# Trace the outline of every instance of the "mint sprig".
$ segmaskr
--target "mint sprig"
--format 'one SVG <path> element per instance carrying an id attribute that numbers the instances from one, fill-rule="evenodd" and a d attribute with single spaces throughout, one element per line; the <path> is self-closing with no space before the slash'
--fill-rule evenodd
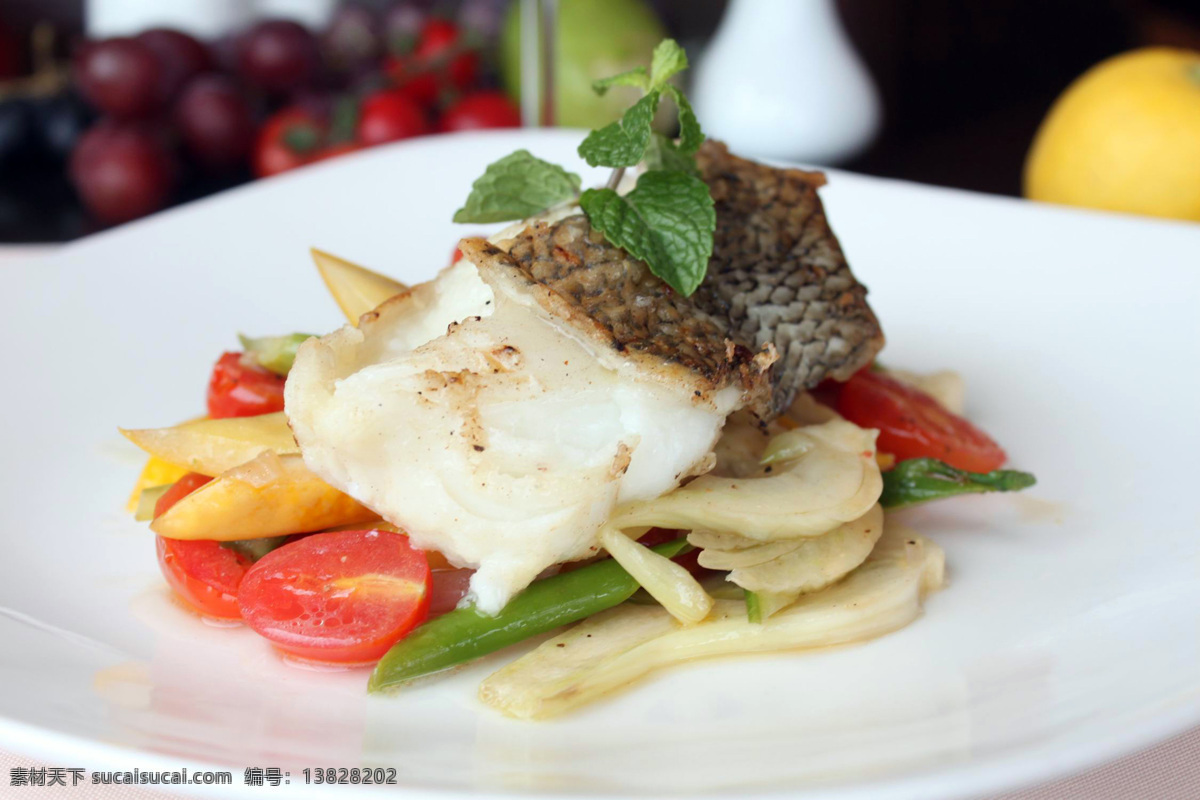
<path id="1" fill-rule="evenodd" d="M 685 152 L 671 139 L 662 134 L 655 132 L 647 146 L 643 162 L 648 170 L 662 170 L 683 172 L 689 174 L 698 175 L 699 171 L 694 158 L 690 154 Z"/>
<path id="2" fill-rule="evenodd" d="M 589 133 L 577 150 L 589 165 L 615 168 L 606 188 L 585 191 L 579 201 L 592 226 L 614 244 L 647 264 L 651 271 L 684 296 L 692 294 L 703 280 L 712 251 L 715 226 L 714 205 L 706 185 L 699 178 L 694 155 L 704 140 L 704 133 L 686 96 L 669 81 L 688 66 L 687 54 L 674 40 L 666 39 L 655 48 L 649 68 L 639 67 L 595 82 L 592 87 L 601 96 L 614 86 L 631 86 L 644 92 L 619 120 Z M 453 217 L 456 222 L 499 222 L 529 217 L 579 194 L 580 178 L 521 150 L 492 164 L 474 184 L 466 203 Z M 680 132 L 678 143 L 654 131 L 652 125 L 663 97 L 669 97 L 676 106 Z M 634 189 L 623 197 L 614 191 L 625 169 L 640 164 L 646 166 Z"/>
<path id="3" fill-rule="evenodd" d="M 704 135 L 698 120 L 692 107 L 684 94 L 674 86 L 667 86 L 665 89 L 675 102 L 678 110 L 678 120 L 680 127 L 680 138 L 679 149 L 686 154 L 694 154 L 704 142 Z"/>
<path id="4" fill-rule="evenodd" d="M 620 120 L 590 133 L 577 149 L 579 154 L 590 166 L 604 166 L 618 168 L 636 166 L 643 158 L 652 130 L 652 126 L 660 96 L 659 92 L 651 92 L 628 109 Z"/>
<path id="5" fill-rule="evenodd" d="M 650 75 L 646 68 L 640 66 L 631 70 L 612 76 L 594 81 L 592 85 L 593 90 L 600 96 L 606 95 L 608 89 L 614 86 L 630 86 L 642 89 L 644 91 L 650 91 Z"/>
<path id="6" fill-rule="evenodd" d="M 712 250 L 716 219 L 713 201 L 706 184 L 696 176 L 681 172 L 656 170 L 643 173 L 632 191 L 623 196 L 610 189 L 589 189 L 583 193 L 580 203 L 594 228 L 601 231 L 609 241 L 647 264 L 655 274 L 684 296 L 691 295 L 702 282 Z"/>
<path id="7" fill-rule="evenodd" d="M 461 223 L 490 223 L 522 219 L 539 213 L 551 206 L 574 198 L 579 192 L 581 181 L 578 175 L 567 171 L 560 166 L 538 159 L 525 150 L 518 150 L 488 166 L 483 176 L 476 180 L 464 206 L 455 213 L 453 221 Z"/>
<path id="8" fill-rule="evenodd" d="M 640 67 L 594 83 L 593 90 L 602 95 L 613 85 L 625 85 L 640 88 L 646 93 L 617 121 L 590 133 L 578 148 L 578 153 L 589 165 L 622 168 L 635 166 L 643 160 L 653 132 L 653 123 L 662 97 L 667 94 L 676 103 L 681 133 L 680 152 L 690 155 L 703 143 L 703 134 L 695 114 L 683 93 L 668 81 L 688 66 L 686 53 L 674 40 L 666 39 L 655 48 L 650 70 Z"/>

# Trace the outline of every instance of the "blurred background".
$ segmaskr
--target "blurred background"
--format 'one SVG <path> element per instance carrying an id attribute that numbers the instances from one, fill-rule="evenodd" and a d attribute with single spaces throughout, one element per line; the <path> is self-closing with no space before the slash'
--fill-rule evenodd
<path id="1" fill-rule="evenodd" d="M 0 243 L 64 241 L 242 183 L 371 146 L 419 135 L 520 124 L 520 2 L 505 0 L 174 0 L 169 4 L 128 0 L 0 0 Z M 1200 51 L 1200 3 L 1183 0 L 773 0 L 558 0 L 555 123 L 592 128 L 617 116 L 627 101 L 619 96 L 597 101 L 589 81 L 643 62 L 663 34 L 678 38 L 692 57 L 689 91 L 706 131 L 745 155 L 800 160 L 882 176 L 1002 194 L 1021 195 L 1023 170 L 1039 128 L 1064 91 L 1092 66 L 1122 52 L 1158 45 Z M 1185 65 L 1194 83 L 1193 107 L 1163 112 L 1167 128 L 1184 127 L 1183 159 L 1200 164 L 1200 108 L 1200 67 Z M 1092 139 L 1085 119 L 1043 147 L 1049 152 Z M 1162 216 L 1200 216 L 1200 200 L 1183 199 Z M 1056 167 L 1038 166 L 1047 186 L 1071 183 Z M 1108 78 L 1139 97 L 1146 77 Z M 1185 107 L 1190 86 L 1182 77 L 1177 87 Z M 1072 202 L 1045 189 L 1042 199 Z"/>

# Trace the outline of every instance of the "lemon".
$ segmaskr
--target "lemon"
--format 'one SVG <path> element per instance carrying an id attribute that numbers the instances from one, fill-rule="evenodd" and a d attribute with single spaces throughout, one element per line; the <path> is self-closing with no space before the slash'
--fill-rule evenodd
<path id="1" fill-rule="evenodd" d="M 1167 48 L 1146 48 L 1119 55 L 1098 64 L 1076 80 L 1055 103 L 1036 135 L 1025 165 L 1024 186 L 1026 197 L 1036 200 L 1179 219 L 1200 221 L 1200 52 Z"/>

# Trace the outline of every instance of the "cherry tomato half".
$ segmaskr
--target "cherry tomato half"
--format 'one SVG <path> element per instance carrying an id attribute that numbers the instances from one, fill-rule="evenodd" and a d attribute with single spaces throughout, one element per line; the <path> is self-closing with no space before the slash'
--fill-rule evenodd
<path id="1" fill-rule="evenodd" d="M 239 352 L 225 352 L 214 367 L 209 384 L 207 398 L 208 415 L 212 418 L 223 418 L 253 416 L 281 411 L 284 409 L 284 389 L 285 379 L 248 361 Z"/>
<path id="2" fill-rule="evenodd" d="M 428 616 L 431 594 L 431 573 L 426 554 L 411 547 L 405 535 L 377 530 L 352 530 L 311 535 L 287 544 L 261 558 L 247 573 L 237 596 L 245 622 L 283 651 L 314 661 L 358 664 L 376 661 L 398 640 Z"/>
<path id="3" fill-rule="evenodd" d="M 900 460 L 924 457 L 937 458 L 956 468 L 976 472 L 987 472 L 1001 467 L 1007 458 L 1000 446 L 985 433 L 963 418 L 947 410 L 929 395 L 905 384 L 884 373 L 864 369 L 857 373 L 841 387 L 836 408 L 847 419 L 862 427 L 879 429 L 878 450 L 893 454 Z"/>
<path id="4" fill-rule="evenodd" d="M 210 540 L 177 540 L 158 536 L 156 540 L 156 551 L 160 569 L 168 584 L 179 597 L 202 614 L 219 619 L 238 619 L 241 615 L 237 600 L 238 587 L 250 564 L 243 556 Z M 196 473 L 188 473 L 163 494 L 156 503 L 155 516 L 161 516 L 180 500 L 209 482 L 212 478 Z"/>
<path id="5" fill-rule="evenodd" d="M 155 538 L 159 567 L 168 584 L 180 598 L 204 615 L 220 619 L 238 619 L 242 616 L 238 603 L 238 588 L 252 563 L 241 555 L 215 541 L 170 539 L 160 536 Z"/>
<path id="6" fill-rule="evenodd" d="M 210 482 L 213 478 L 194 472 L 190 472 L 184 475 L 156 500 L 154 511 L 154 517 L 156 518 L 164 514 L 179 501 L 197 489 Z"/>

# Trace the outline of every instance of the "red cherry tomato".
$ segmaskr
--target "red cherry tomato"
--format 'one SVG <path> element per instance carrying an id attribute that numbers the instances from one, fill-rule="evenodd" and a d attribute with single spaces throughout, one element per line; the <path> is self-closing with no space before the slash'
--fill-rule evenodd
<path id="1" fill-rule="evenodd" d="M 447 76 L 451 85 L 461 91 L 468 89 L 475 81 L 478 73 L 479 63 L 478 54 L 471 50 L 463 49 L 460 31 L 454 23 L 444 19 L 434 17 L 428 20 L 422 32 L 414 54 L 417 61 Z"/>
<path id="2" fill-rule="evenodd" d="M 451 106 L 444 114 L 441 121 L 441 129 L 445 131 L 457 131 L 521 127 L 521 119 L 519 110 L 507 96 L 498 91 L 482 91 L 467 95 Z"/>
<path id="3" fill-rule="evenodd" d="M 428 125 L 424 113 L 414 100 L 404 91 L 388 90 L 373 94 L 363 102 L 357 127 L 357 137 L 364 146 L 372 146 L 428 133 Z"/>
<path id="4" fill-rule="evenodd" d="M 290 170 L 308 163 L 318 150 L 325 135 L 324 125 L 311 113 L 301 108 L 291 107 L 282 110 L 271 116 L 259 130 L 253 155 L 254 172 L 259 177 L 266 177 Z"/>
<path id="5" fill-rule="evenodd" d="M 429 609 L 431 573 L 426 554 L 411 547 L 405 535 L 376 530 L 351 530 L 312 535 L 285 545 L 261 558 L 247 573 L 238 592 L 243 619 L 257 632 L 286 652 L 315 661 L 359 664 L 377 660 L 397 641 L 426 618 Z"/>
<path id="6" fill-rule="evenodd" d="M 315 163 L 357 151 L 362 149 L 363 145 L 357 142 L 344 142 L 327 146 L 318 150 L 311 160 Z"/>
<path id="7" fill-rule="evenodd" d="M 241 615 L 237 600 L 237 591 L 243 577 L 250 564 L 243 556 L 210 540 L 177 540 L 158 536 L 155 541 L 159 567 L 168 584 L 179 597 L 202 614 L 221 619 L 238 619 Z M 161 516 L 184 497 L 211 481 L 211 477 L 188 472 L 159 498 L 155 508 L 155 517 Z"/>
<path id="8" fill-rule="evenodd" d="M 209 384 L 207 398 L 208 413 L 211 418 L 221 418 L 255 416 L 284 410 L 283 394 L 285 379 L 245 360 L 242 353 L 225 352 L 214 367 Z"/>
<path id="9" fill-rule="evenodd" d="M 413 101 L 423 108 L 430 108 L 435 104 L 441 91 L 437 77 L 432 71 L 428 70 L 412 56 L 401 57 L 391 55 L 385 60 L 383 70 Z"/>
<path id="10" fill-rule="evenodd" d="M 878 449 L 893 454 L 900 460 L 924 457 L 939 459 L 956 468 L 974 472 L 987 472 L 1001 467 L 1007 458 L 1000 446 L 985 433 L 963 418 L 947 410 L 930 396 L 881 372 L 872 371 L 868 368 L 857 373 L 841 387 L 836 409 L 847 419 L 862 427 L 879 429 Z"/>
<path id="11" fill-rule="evenodd" d="M 390 56 L 385 61 L 384 70 L 398 86 L 402 86 L 412 99 L 425 108 L 436 104 L 444 88 L 452 88 L 460 92 L 469 89 L 476 81 L 479 71 L 479 57 L 477 52 L 463 48 L 460 32 L 455 24 L 445 19 L 432 18 L 425 23 L 413 52 L 405 57 Z"/>

